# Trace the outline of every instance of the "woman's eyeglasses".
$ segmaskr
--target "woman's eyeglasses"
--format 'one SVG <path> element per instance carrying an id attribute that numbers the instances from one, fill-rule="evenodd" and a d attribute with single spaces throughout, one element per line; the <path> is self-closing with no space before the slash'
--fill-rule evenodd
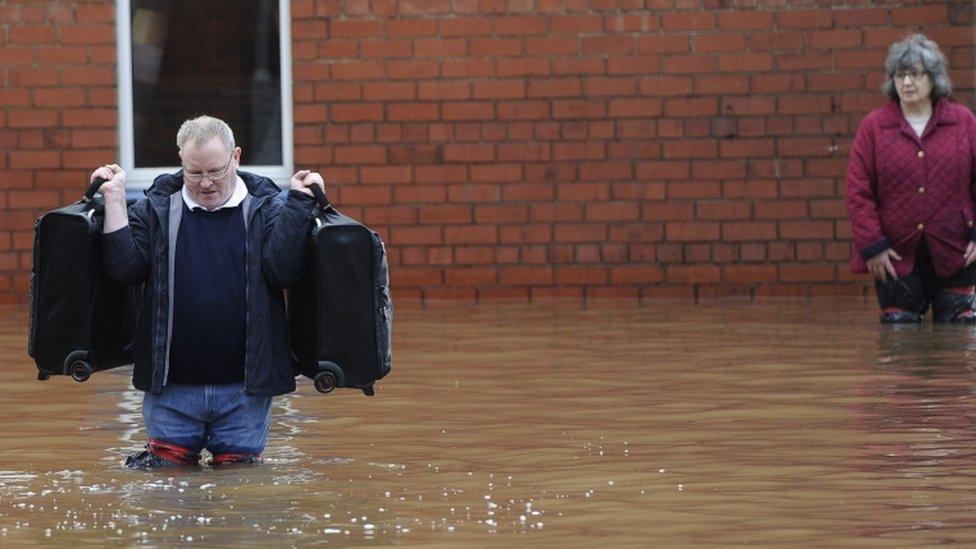
<path id="1" fill-rule="evenodd" d="M 927 72 L 923 71 L 914 70 L 912 71 L 898 71 L 892 74 L 895 81 L 902 82 L 906 77 L 910 78 L 913 82 L 917 82 L 921 79 L 927 76 Z"/>

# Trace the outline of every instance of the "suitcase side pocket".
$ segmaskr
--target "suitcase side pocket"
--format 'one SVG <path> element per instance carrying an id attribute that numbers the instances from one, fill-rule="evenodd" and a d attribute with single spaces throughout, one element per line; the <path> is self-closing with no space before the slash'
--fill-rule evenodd
<path id="1" fill-rule="evenodd" d="M 39 232 L 42 218 L 38 218 L 35 222 L 34 226 L 35 234 L 32 265 L 30 274 L 29 289 L 29 303 L 28 307 L 29 315 L 29 324 L 28 353 L 31 358 L 37 358 L 36 340 L 37 336 L 37 313 L 35 309 L 39 306 L 38 283 L 38 276 L 37 271 L 39 267 L 40 254 L 39 253 Z"/>
<path id="2" fill-rule="evenodd" d="M 376 308 L 375 325 L 377 360 L 377 366 L 376 379 L 381 379 L 390 372 L 392 365 L 392 333 L 393 311 L 389 279 L 389 272 L 384 243 L 377 233 L 372 231 L 374 263 L 374 304 Z"/>

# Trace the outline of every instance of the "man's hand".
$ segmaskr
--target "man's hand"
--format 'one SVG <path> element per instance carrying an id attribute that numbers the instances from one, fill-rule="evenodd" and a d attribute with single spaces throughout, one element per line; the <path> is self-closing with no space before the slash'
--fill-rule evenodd
<path id="1" fill-rule="evenodd" d="M 123 169 L 117 164 L 111 164 L 96 168 L 90 178 L 91 183 L 97 178 L 107 179 L 99 188 L 98 192 L 102 194 L 105 202 L 105 218 L 103 226 L 103 232 L 108 233 L 113 232 L 126 226 L 128 222 L 125 186 L 126 175 Z"/>
<path id="2" fill-rule="evenodd" d="M 312 192 L 309 187 L 313 185 L 318 185 L 324 193 L 324 178 L 317 172 L 313 172 L 309 170 L 300 170 L 292 176 L 290 181 L 291 189 L 300 191 L 311 196 Z"/>
<path id="3" fill-rule="evenodd" d="M 888 274 L 894 279 L 898 278 L 896 272 L 891 262 L 891 259 L 900 260 L 902 257 L 890 248 L 866 260 L 868 269 L 875 277 L 883 282 L 887 279 Z"/>
<path id="4" fill-rule="evenodd" d="M 116 198 L 121 197 L 124 202 L 125 196 L 125 187 L 126 175 L 123 169 L 117 163 L 98 167 L 91 175 L 90 180 L 92 183 L 97 178 L 101 178 L 107 181 L 101 185 L 98 190 L 107 201 L 112 198 Z"/>

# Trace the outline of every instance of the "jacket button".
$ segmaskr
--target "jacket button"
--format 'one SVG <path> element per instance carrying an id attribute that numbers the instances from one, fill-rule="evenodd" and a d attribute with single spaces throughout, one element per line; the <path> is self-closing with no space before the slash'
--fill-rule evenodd
<path id="1" fill-rule="evenodd" d="M 918 223 L 916 228 L 920 231 L 924 229 L 924 223 Z"/>
<path id="2" fill-rule="evenodd" d="M 917 189 L 917 193 L 919 194 L 923 194 L 925 193 L 925 189 L 924 187 L 920 187 Z"/>
<path id="3" fill-rule="evenodd" d="M 920 150 L 917 153 L 917 157 L 920 159 L 924 158 L 925 154 L 924 151 Z"/>

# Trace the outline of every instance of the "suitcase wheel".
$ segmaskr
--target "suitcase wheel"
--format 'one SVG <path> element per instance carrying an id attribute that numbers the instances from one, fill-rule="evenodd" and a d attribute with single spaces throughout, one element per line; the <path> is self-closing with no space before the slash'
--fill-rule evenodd
<path id="1" fill-rule="evenodd" d="M 73 379 L 79 382 L 83 382 L 89 379 L 92 373 L 92 367 L 86 360 L 76 360 L 70 363 L 69 370 L 70 374 Z"/>
<path id="2" fill-rule="evenodd" d="M 314 376 L 314 386 L 316 390 L 322 393 L 328 393 L 334 390 L 336 386 L 337 380 L 334 373 L 326 371 L 327 372 L 320 372 Z"/>
<path id="3" fill-rule="evenodd" d="M 45 381 L 49 380 L 52 376 L 52 374 L 51 373 L 39 371 L 37 375 L 37 379 L 41 381 Z"/>

